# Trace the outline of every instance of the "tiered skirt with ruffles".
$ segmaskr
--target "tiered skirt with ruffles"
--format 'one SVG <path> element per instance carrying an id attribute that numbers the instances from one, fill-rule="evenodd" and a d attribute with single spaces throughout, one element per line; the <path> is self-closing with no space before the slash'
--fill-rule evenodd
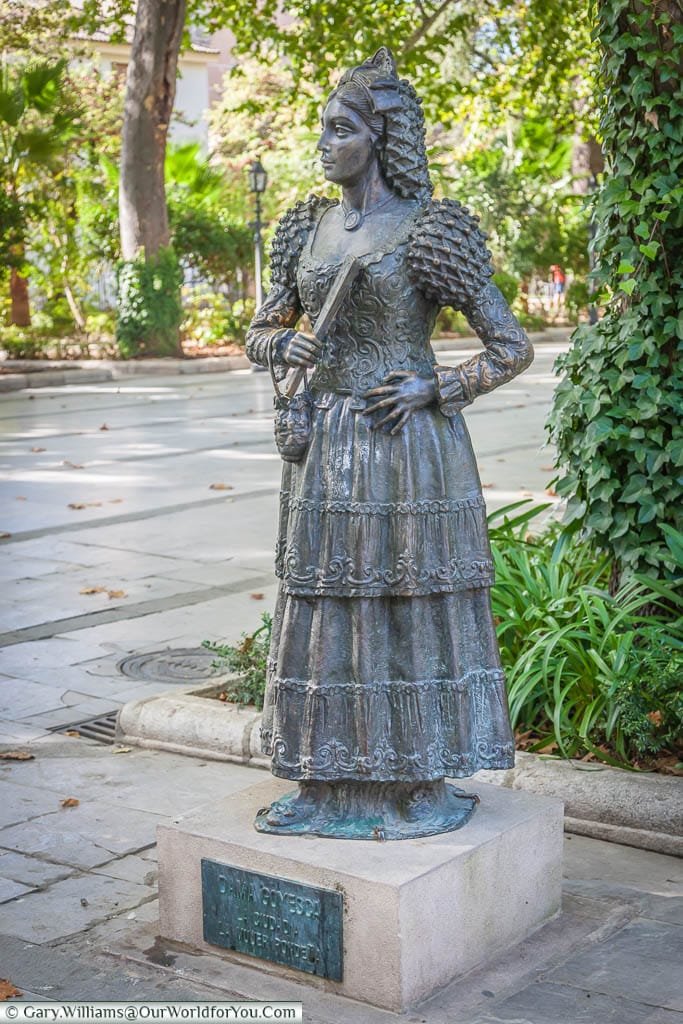
<path id="1" fill-rule="evenodd" d="M 311 444 L 302 462 L 284 466 L 276 571 L 281 580 L 274 622 L 262 732 L 263 750 L 272 757 L 272 773 L 293 780 L 415 781 L 468 776 L 482 768 L 507 768 L 513 765 L 514 749 L 489 595 L 493 574 L 484 503 L 470 439 L 461 414 L 445 417 L 435 405 L 415 412 L 396 436 L 372 428 L 363 400 L 329 391 L 316 393 Z"/>

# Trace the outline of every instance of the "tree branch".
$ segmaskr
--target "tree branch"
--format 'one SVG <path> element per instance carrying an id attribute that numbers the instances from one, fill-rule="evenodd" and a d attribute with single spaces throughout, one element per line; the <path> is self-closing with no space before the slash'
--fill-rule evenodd
<path id="1" fill-rule="evenodd" d="M 398 58 L 405 57 L 429 31 L 440 17 L 453 2 L 457 2 L 457 0 L 443 0 L 434 11 L 424 19 L 420 25 L 414 30 L 399 49 L 397 55 Z"/>

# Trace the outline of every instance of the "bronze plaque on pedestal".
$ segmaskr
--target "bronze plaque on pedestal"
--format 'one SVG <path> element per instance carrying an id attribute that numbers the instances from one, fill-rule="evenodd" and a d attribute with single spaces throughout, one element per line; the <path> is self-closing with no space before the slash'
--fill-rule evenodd
<path id="1" fill-rule="evenodd" d="M 204 858 L 202 864 L 203 939 L 208 943 L 278 963 L 322 977 L 342 981 L 343 969 L 342 921 L 343 898 L 341 893 L 323 889 L 218 863 Z"/>

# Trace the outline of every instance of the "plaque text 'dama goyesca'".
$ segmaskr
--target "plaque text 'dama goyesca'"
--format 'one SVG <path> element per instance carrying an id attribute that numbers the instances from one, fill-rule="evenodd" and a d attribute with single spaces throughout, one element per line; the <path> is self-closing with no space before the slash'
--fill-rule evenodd
<path id="1" fill-rule="evenodd" d="M 339 893 L 202 859 L 202 894 L 204 939 L 208 943 L 264 959 L 336 981 L 342 981 L 343 948 L 342 943 L 342 920 L 343 896 Z"/>

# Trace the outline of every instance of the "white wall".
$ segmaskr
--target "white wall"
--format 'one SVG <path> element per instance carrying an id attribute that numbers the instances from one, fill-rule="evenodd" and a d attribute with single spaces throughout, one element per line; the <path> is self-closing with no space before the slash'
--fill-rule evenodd
<path id="1" fill-rule="evenodd" d="M 208 148 L 208 132 L 207 113 L 210 101 L 209 96 L 209 72 L 207 63 L 181 59 L 179 65 L 174 112 L 169 131 L 170 140 L 175 143 L 198 142 L 205 152 Z M 107 78 L 112 74 L 115 65 L 127 63 L 127 54 L 123 53 L 121 55 L 99 54 L 99 65 L 102 75 Z M 125 78 L 119 71 L 122 91 L 125 86 Z"/>

